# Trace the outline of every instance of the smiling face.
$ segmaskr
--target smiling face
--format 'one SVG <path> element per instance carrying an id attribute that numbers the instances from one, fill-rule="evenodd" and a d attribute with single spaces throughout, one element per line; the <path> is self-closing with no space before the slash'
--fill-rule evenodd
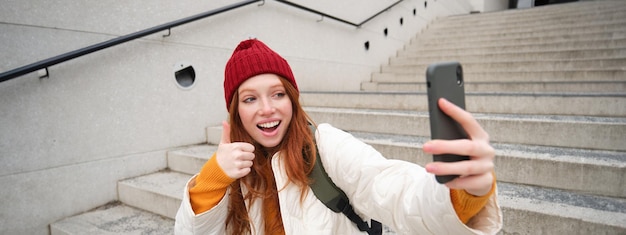
<path id="1" fill-rule="evenodd" d="M 238 91 L 238 111 L 241 121 L 247 133 L 258 143 L 267 148 L 275 147 L 280 144 L 287 131 L 293 115 L 292 103 L 286 92 L 285 88 L 278 76 L 274 74 L 259 74 L 248 79 L 239 86 Z"/>

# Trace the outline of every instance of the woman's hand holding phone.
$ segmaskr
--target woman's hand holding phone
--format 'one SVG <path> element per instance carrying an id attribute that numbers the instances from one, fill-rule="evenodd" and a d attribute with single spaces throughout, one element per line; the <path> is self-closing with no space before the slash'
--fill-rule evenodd
<path id="1" fill-rule="evenodd" d="M 465 156 L 469 156 L 469 160 L 453 162 L 440 162 L 436 161 L 426 165 L 427 172 L 437 175 L 458 175 L 460 176 L 444 184 L 448 187 L 455 189 L 462 189 L 471 194 L 477 196 L 482 196 L 488 193 L 491 189 L 493 182 L 494 161 L 495 153 L 494 149 L 489 143 L 489 135 L 479 124 L 470 113 L 443 98 L 436 101 L 438 106 L 444 113 L 459 123 L 468 135 L 468 139 L 444 140 L 437 139 L 429 141 L 423 145 L 423 150 L 427 153 L 435 155 L 440 154 L 452 154 Z"/>
<path id="2" fill-rule="evenodd" d="M 434 162 L 426 165 L 426 170 L 435 175 L 438 182 L 455 189 L 463 189 L 467 192 L 476 196 L 482 196 L 488 193 L 491 189 L 494 177 L 493 173 L 494 167 L 494 150 L 489 143 L 489 136 L 469 112 L 465 111 L 465 105 L 464 78 L 462 66 L 459 62 L 444 62 L 430 65 L 427 69 L 426 74 L 429 114 L 432 141 L 427 142 L 423 146 L 424 151 L 433 155 Z"/>

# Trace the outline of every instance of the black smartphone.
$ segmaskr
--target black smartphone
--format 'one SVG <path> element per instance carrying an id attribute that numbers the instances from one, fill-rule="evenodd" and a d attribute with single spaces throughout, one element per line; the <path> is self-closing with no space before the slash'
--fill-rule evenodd
<path id="1" fill-rule="evenodd" d="M 458 62 L 443 62 L 429 65 L 426 72 L 426 77 L 428 100 L 429 114 L 431 134 L 431 139 L 442 139 L 447 140 L 468 138 L 467 134 L 461 126 L 449 116 L 442 112 L 438 105 L 438 99 L 444 98 L 465 110 L 465 99 L 463 73 L 462 65 Z M 452 162 L 468 160 L 469 156 L 463 156 L 451 154 L 444 154 L 440 155 L 433 155 L 433 161 Z M 439 175 L 435 177 L 439 183 L 443 184 L 455 179 L 459 175 Z"/>

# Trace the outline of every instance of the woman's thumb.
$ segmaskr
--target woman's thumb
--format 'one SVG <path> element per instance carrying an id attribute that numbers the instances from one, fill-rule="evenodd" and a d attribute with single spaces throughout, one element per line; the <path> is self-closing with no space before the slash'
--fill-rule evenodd
<path id="1" fill-rule="evenodd" d="M 222 134 L 220 142 L 220 144 L 226 144 L 231 143 L 230 132 L 230 126 L 228 122 L 227 121 L 223 121 L 222 123 L 223 127 Z"/>

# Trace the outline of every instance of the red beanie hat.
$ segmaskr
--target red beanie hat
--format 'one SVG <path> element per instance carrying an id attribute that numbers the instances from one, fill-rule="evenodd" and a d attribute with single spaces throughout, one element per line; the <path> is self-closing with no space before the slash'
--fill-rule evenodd
<path id="1" fill-rule="evenodd" d="M 290 67 L 286 60 L 267 46 L 262 42 L 256 39 L 250 39 L 241 42 L 236 48 L 226 65 L 225 71 L 224 90 L 227 110 L 229 110 L 231 101 L 235 92 L 242 83 L 249 78 L 261 74 L 270 73 L 275 74 L 288 80 L 297 90 L 298 88 Z"/>

